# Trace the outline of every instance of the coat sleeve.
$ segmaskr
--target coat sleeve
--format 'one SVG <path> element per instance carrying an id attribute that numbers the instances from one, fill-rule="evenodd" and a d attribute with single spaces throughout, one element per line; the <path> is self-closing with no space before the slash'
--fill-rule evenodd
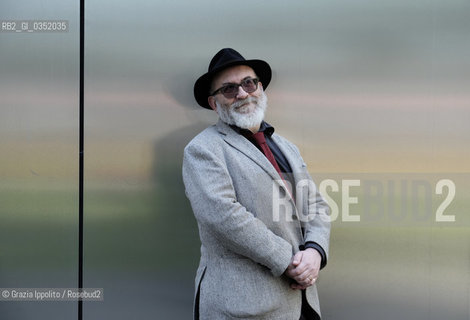
<path id="1" fill-rule="evenodd" d="M 307 205 L 306 216 L 302 216 L 300 220 L 304 231 L 304 243 L 315 243 L 321 247 L 326 255 L 324 259 L 328 259 L 331 222 L 330 215 L 330 208 L 318 190 L 318 189 L 312 178 L 308 172 L 307 167 L 301 156 L 299 151 L 295 145 L 291 144 L 290 145 L 302 162 L 302 172 L 299 173 L 299 178 L 305 182 L 299 184 L 301 190 L 296 190 L 297 194 L 301 193 L 305 194 L 307 201 Z M 326 261 L 322 261 L 322 266 L 326 265 Z"/>
<path id="2" fill-rule="evenodd" d="M 216 240 L 229 250 L 246 257 L 269 268 L 274 277 L 282 275 L 291 261 L 293 249 L 291 244 L 268 229 L 265 224 L 245 208 L 237 199 L 232 180 L 223 159 L 218 158 L 215 154 L 203 146 L 190 144 L 185 149 L 183 161 L 183 178 L 187 197 L 190 201 L 194 214 L 200 226 L 211 233 Z"/>
<path id="3" fill-rule="evenodd" d="M 323 250 L 326 256 L 324 261 L 322 261 L 322 268 L 328 259 L 330 230 L 331 225 L 330 218 L 330 208 L 319 192 L 311 177 L 307 172 L 308 178 L 311 182 L 310 186 L 308 189 L 308 217 L 302 224 L 304 231 L 304 243 L 311 242 L 318 244 Z"/>

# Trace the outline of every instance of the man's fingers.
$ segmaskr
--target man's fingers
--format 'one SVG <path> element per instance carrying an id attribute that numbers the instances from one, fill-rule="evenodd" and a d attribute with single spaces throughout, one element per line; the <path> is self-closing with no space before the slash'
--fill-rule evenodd
<path id="1" fill-rule="evenodd" d="M 313 273 L 310 271 L 306 271 L 301 274 L 297 276 L 294 277 L 294 280 L 296 280 L 296 282 L 302 285 L 306 285 L 308 286 L 312 285 L 317 281 L 318 277 L 318 273 Z"/>
<path id="2" fill-rule="evenodd" d="M 312 271 L 308 264 L 307 264 L 302 261 L 302 262 L 297 265 L 292 271 L 292 274 L 296 277 L 301 276 L 303 273 L 304 275 L 308 272 L 312 273 L 310 272 Z M 305 279 L 305 276 L 304 277 Z"/>
<path id="3" fill-rule="evenodd" d="M 302 290 L 307 288 L 309 286 L 304 286 L 297 283 L 294 283 L 290 285 L 291 288 L 295 290 Z"/>
<path id="4" fill-rule="evenodd" d="M 310 276 L 303 278 L 298 278 L 298 281 L 296 278 L 297 283 L 301 284 L 302 285 L 307 285 L 307 286 L 311 285 L 315 282 L 314 278 L 313 278 Z"/>
<path id="5" fill-rule="evenodd" d="M 311 278 L 309 279 L 311 280 L 307 279 L 304 281 L 293 283 L 289 286 L 293 289 L 305 289 L 315 284 L 316 280 L 316 278 Z"/>
<path id="6" fill-rule="evenodd" d="M 302 259 L 303 253 L 304 252 L 300 251 L 298 252 L 294 255 L 292 263 L 294 266 L 298 266 L 301 263 Z"/>
<path id="7" fill-rule="evenodd" d="M 301 279 L 305 279 L 307 274 L 310 274 L 314 278 L 318 277 L 318 275 L 320 264 L 316 259 L 315 255 L 312 255 L 312 253 L 307 251 L 300 251 L 294 256 L 293 261 L 297 255 L 301 258 L 298 264 L 292 262 L 292 264 L 295 268 L 290 272 L 296 277 L 301 277 Z"/>
<path id="8" fill-rule="evenodd" d="M 310 275 L 312 279 L 318 277 L 318 268 L 316 268 L 316 264 L 311 260 L 312 256 L 310 252 L 303 251 L 299 251 L 292 257 L 292 261 L 289 265 L 286 271 L 287 275 L 297 281 L 298 283 L 307 284 L 306 280 L 308 275 Z"/>

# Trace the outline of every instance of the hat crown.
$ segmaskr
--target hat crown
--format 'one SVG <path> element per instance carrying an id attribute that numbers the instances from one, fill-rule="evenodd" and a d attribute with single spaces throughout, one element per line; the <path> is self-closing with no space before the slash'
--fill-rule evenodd
<path id="1" fill-rule="evenodd" d="M 208 72 L 210 72 L 213 70 L 218 69 L 229 63 L 240 61 L 246 61 L 246 60 L 240 53 L 235 50 L 231 48 L 225 48 L 223 49 L 222 49 L 214 56 L 209 65 Z"/>

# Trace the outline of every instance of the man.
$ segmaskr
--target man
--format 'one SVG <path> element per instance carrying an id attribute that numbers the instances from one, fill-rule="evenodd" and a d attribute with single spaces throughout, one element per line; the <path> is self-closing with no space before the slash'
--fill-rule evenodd
<path id="1" fill-rule="evenodd" d="M 271 79 L 271 67 L 263 60 L 247 60 L 233 49 L 225 48 L 216 53 L 209 66 L 209 70 L 196 81 L 194 88 L 195 99 L 202 107 L 216 111 L 220 118 L 217 124 L 208 128 L 195 137 L 185 148 L 183 164 L 183 176 L 186 192 L 198 223 L 201 242 L 201 261 L 196 275 L 195 310 L 195 319 L 280 319 L 285 320 L 320 319 L 320 308 L 315 284 L 320 270 L 326 264 L 328 251 L 330 227 L 328 206 L 316 190 L 298 150 L 294 145 L 275 133 L 273 127 L 263 121 L 267 104 L 266 89 Z"/>

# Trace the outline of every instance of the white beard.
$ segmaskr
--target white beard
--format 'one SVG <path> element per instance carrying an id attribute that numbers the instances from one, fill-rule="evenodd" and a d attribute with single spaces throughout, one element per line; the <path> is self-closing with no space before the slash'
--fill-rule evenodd
<path id="1" fill-rule="evenodd" d="M 226 123 L 230 125 L 234 125 L 240 128 L 245 129 L 256 127 L 264 120 L 265 112 L 267 108 L 267 97 L 263 90 L 258 98 L 251 96 L 243 100 L 238 101 L 229 106 L 223 106 L 217 101 L 215 101 L 217 108 L 217 112 L 221 120 Z M 252 112 L 247 114 L 241 113 L 237 111 L 236 108 L 248 102 L 255 104 L 255 108 Z"/>

